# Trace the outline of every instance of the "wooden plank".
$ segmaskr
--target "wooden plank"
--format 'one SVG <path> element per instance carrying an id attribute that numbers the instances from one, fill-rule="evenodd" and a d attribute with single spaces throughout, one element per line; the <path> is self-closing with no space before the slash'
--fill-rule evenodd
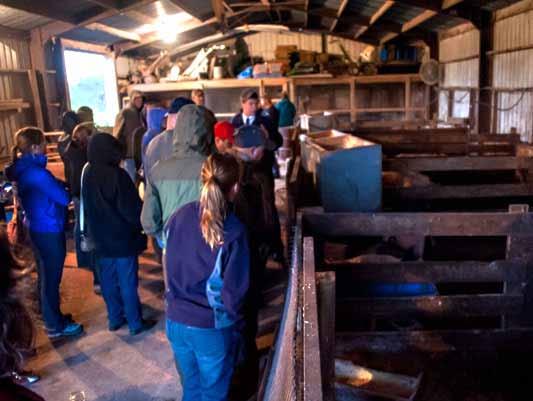
<path id="1" fill-rule="evenodd" d="M 335 270 L 339 284 L 348 285 L 353 282 L 366 281 L 397 283 L 415 283 L 470 282 L 499 282 L 503 281 L 521 283 L 527 281 L 527 263 L 522 261 L 506 260 L 489 262 L 469 261 L 432 261 L 389 263 L 351 263 L 347 261 L 338 261 L 326 263 L 324 268 L 328 270 Z"/>
<path id="2" fill-rule="evenodd" d="M 392 202 L 397 202 L 445 199 L 455 199 L 500 198 L 533 197 L 533 185 L 521 184 L 489 184 L 485 185 L 448 185 L 444 186 L 440 185 L 434 185 L 422 187 L 400 188 L 384 188 L 384 198 L 388 199 Z"/>
<path id="3" fill-rule="evenodd" d="M 357 136 L 366 139 L 382 144 L 388 143 L 389 144 L 463 144 L 465 147 L 467 143 L 467 137 L 466 133 L 457 132 L 453 132 L 448 135 L 436 135 L 422 131 L 419 134 L 396 132 L 396 130 L 392 130 L 388 133 L 380 132 L 365 132 L 357 131 Z"/>
<path id="4" fill-rule="evenodd" d="M 321 208 L 303 208 L 303 215 L 304 228 L 315 235 L 335 237 L 416 235 L 433 236 L 506 236 L 511 234 L 519 236 L 527 236 L 533 234 L 533 214 L 516 214 L 499 212 L 491 213 L 323 213 Z"/>
<path id="5" fill-rule="evenodd" d="M 519 295 L 484 294 L 480 295 L 427 296 L 413 297 L 375 298 L 353 298 L 337 299 L 336 308 L 336 315 L 338 320 L 366 318 L 393 318 L 414 317 L 434 318 L 439 317 L 455 317 L 494 316 L 505 314 L 521 314 L 524 301 L 524 296 Z"/>
<path id="6" fill-rule="evenodd" d="M 336 333 L 336 355 L 340 356 L 357 352 L 367 351 L 379 353 L 428 352 L 432 353 L 456 351 L 460 350 L 471 351 L 517 350 L 518 351 L 533 350 L 533 329 L 523 329 L 493 330 L 449 330 L 427 331 L 391 332 L 352 332 Z"/>
<path id="7" fill-rule="evenodd" d="M 317 302 L 316 290 L 315 267 L 313 239 L 309 237 L 303 239 L 303 287 L 302 285 L 303 316 L 303 398 L 307 401 L 322 401 L 322 396 L 321 353 L 320 351 Z"/>
<path id="8" fill-rule="evenodd" d="M 68 49 L 81 50 L 95 53 L 108 54 L 112 52 L 108 47 L 104 45 L 100 45 L 84 42 L 63 38 L 61 38 L 61 43 L 64 49 Z"/>
<path id="9" fill-rule="evenodd" d="M 387 159 L 383 160 L 383 170 L 410 170 L 418 172 L 431 171 L 437 172 L 440 171 L 471 171 L 469 170 L 482 171 L 515 170 L 528 167 L 528 158 L 524 158 L 511 156 L 488 156 L 486 157 L 433 157 L 409 158 Z"/>
<path id="10" fill-rule="evenodd" d="M 336 284 L 336 279 L 335 272 L 331 271 L 327 272 L 317 272 L 316 274 L 318 305 L 319 333 L 320 339 L 321 363 L 322 384 L 324 397 L 324 401 L 332 401 L 335 399 L 334 394 L 333 384 L 335 380 L 335 368 L 333 355 L 335 351 L 335 308 L 336 294 L 335 290 Z"/>

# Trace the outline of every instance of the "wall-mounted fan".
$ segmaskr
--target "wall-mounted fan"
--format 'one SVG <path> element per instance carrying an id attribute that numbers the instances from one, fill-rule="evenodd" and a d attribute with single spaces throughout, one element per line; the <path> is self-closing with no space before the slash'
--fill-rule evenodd
<path id="1" fill-rule="evenodd" d="M 423 82 L 428 85 L 435 85 L 439 83 L 440 73 L 440 66 L 437 60 L 431 59 L 423 63 L 422 64 L 419 71 L 420 76 Z"/>

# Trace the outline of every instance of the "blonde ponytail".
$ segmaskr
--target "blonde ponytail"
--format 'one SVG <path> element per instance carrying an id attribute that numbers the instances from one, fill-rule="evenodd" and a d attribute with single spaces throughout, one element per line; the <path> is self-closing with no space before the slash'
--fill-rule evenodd
<path id="1" fill-rule="evenodd" d="M 201 177 L 203 185 L 200 196 L 201 216 L 200 222 L 202 235 L 208 245 L 212 249 L 223 244 L 224 240 L 224 221 L 227 215 L 227 197 L 231 190 L 238 181 L 239 177 L 239 169 L 238 162 L 232 156 L 220 154 L 213 154 L 203 164 L 201 172 Z"/>

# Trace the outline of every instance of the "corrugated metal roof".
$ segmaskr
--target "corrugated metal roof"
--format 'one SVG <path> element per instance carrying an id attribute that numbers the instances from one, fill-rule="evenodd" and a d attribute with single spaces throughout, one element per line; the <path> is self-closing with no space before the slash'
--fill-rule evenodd
<path id="1" fill-rule="evenodd" d="M 393 7 L 388 11 L 386 15 L 386 19 L 390 21 L 402 24 L 407 22 L 411 20 L 426 10 L 421 8 L 406 5 L 401 3 L 395 3 Z"/>
<path id="2" fill-rule="evenodd" d="M 48 23 L 52 21 L 51 19 L 23 11 L 17 10 L 4 6 L 0 5 L 0 25 L 15 29 L 24 30 L 30 30 L 34 28 Z"/>
<path id="3" fill-rule="evenodd" d="M 112 17 L 107 18 L 101 21 L 101 23 L 118 29 L 129 31 L 133 31 L 140 27 L 142 23 L 138 21 L 131 18 L 124 14 L 120 14 Z"/>
<path id="4" fill-rule="evenodd" d="M 369 17 L 375 14 L 376 11 L 383 5 L 384 1 L 382 0 L 350 0 L 346 8 L 346 11 L 350 11 L 356 13 Z"/>

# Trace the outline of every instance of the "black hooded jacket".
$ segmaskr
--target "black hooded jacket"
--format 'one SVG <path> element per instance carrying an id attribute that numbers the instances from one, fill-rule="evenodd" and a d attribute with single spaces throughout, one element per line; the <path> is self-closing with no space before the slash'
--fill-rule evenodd
<path id="1" fill-rule="evenodd" d="M 142 202 L 133 183 L 126 172 L 118 166 L 122 156 L 122 147 L 118 140 L 109 134 L 99 133 L 90 138 L 88 148 L 88 157 L 89 165 L 86 171 L 83 184 L 83 195 L 88 231 L 95 244 L 95 253 L 101 257 L 127 257 L 139 255 L 146 247 L 146 238 L 142 232 L 140 217 L 142 206 Z"/>

